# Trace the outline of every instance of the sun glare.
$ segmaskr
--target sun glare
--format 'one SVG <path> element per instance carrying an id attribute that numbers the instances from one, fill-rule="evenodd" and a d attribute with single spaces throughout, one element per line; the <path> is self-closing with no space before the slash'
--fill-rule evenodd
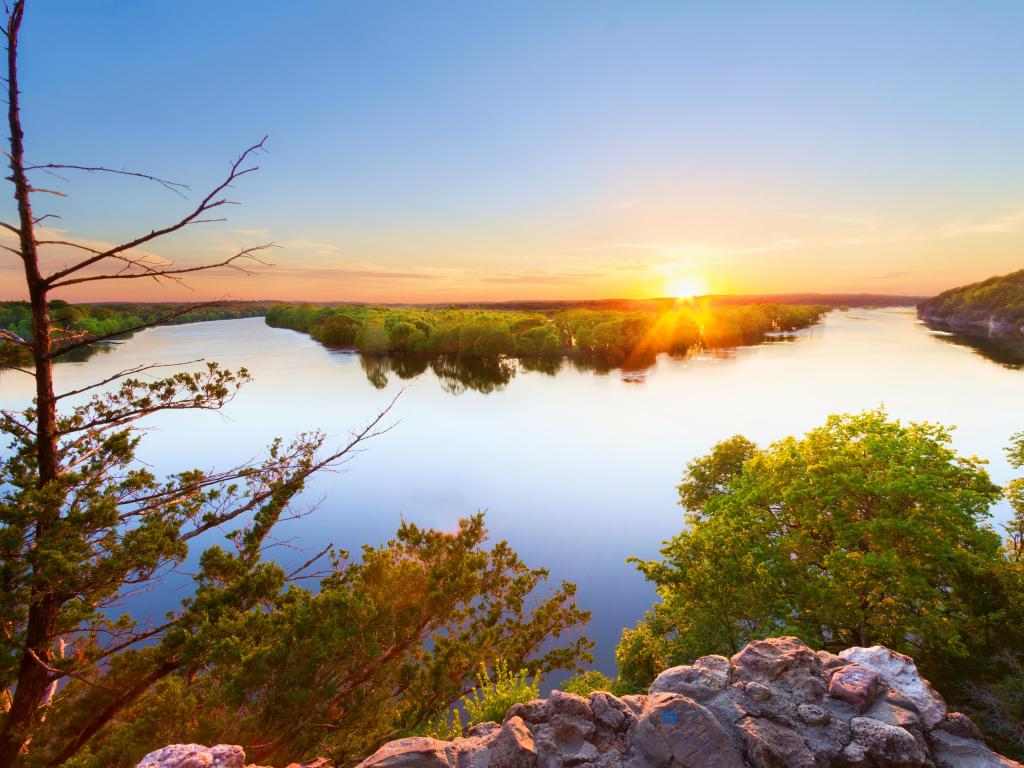
<path id="1" fill-rule="evenodd" d="M 666 284 L 666 289 L 669 296 L 676 298 L 690 298 L 706 294 L 708 289 L 705 279 L 695 276 L 688 276 L 669 280 Z"/>

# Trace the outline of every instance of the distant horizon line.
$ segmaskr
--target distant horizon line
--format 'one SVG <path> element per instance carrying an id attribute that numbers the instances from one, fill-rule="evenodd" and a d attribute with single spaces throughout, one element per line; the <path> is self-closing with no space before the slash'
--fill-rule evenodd
<path id="1" fill-rule="evenodd" d="M 229 298 L 189 300 L 173 300 L 106 299 L 83 301 L 56 300 L 69 304 L 90 305 L 125 304 L 149 305 L 214 304 L 256 304 L 271 303 L 288 304 L 392 306 L 420 306 L 425 307 L 448 306 L 551 305 L 570 304 L 633 303 L 679 301 L 707 299 L 779 301 L 785 299 L 807 301 L 817 298 L 835 301 L 843 298 L 856 299 L 893 300 L 898 305 L 918 303 L 939 294 L 914 294 L 843 291 L 829 292 L 807 291 L 795 291 L 776 293 L 715 293 L 683 297 L 665 295 L 642 298 L 609 297 L 605 298 L 551 299 L 446 300 L 424 301 L 380 301 L 349 299 L 291 299 L 275 298 L 239 299 Z M 0 299 L 4 303 L 28 303 L 27 299 L 13 299 Z"/>

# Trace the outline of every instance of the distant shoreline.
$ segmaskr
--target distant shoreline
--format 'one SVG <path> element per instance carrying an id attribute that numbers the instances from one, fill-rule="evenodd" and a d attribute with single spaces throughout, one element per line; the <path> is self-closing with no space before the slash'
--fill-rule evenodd
<path id="1" fill-rule="evenodd" d="M 323 307 L 344 306 L 368 306 L 426 308 L 499 309 L 536 311 L 571 309 L 575 308 L 628 310 L 633 309 L 667 308 L 688 298 L 659 297 L 643 299 L 627 299 L 621 298 L 481 301 L 415 302 L 333 301 L 308 301 L 300 299 L 223 300 L 225 305 L 242 306 L 285 304 L 306 304 Z M 712 294 L 689 298 L 720 305 L 736 305 L 772 303 L 794 305 L 823 305 L 831 307 L 914 307 L 931 297 L 884 294 L 858 293 L 819 293 L 802 292 L 774 294 Z M 70 302 L 77 305 L 94 306 L 112 306 L 129 304 L 143 307 L 180 306 L 190 303 L 181 301 L 145 301 L 105 300 L 98 301 Z M 16 303 L 22 300 L 10 299 L 0 303 Z"/>

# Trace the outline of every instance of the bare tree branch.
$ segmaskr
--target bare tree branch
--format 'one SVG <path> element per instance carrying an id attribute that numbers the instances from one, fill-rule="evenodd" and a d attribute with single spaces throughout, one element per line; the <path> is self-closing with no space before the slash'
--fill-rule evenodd
<path id="1" fill-rule="evenodd" d="M 286 575 L 285 580 L 290 581 L 294 580 L 308 568 L 330 551 L 334 544 L 329 542 L 326 546 L 306 561 L 303 564 Z"/>
<path id="2" fill-rule="evenodd" d="M 34 372 L 27 369 L 22 368 L 18 366 L 2 363 L 0 363 L 0 369 L 12 370 L 26 374 L 34 377 Z"/>
<path id="3" fill-rule="evenodd" d="M 92 173 L 107 173 L 140 178 L 154 182 L 186 199 L 187 198 L 183 191 L 192 191 L 188 185 L 170 181 L 148 174 L 133 171 L 121 170 L 100 166 L 87 166 L 72 164 L 62 164 L 48 163 L 46 164 L 31 165 L 24 167 L 26 172 L 37 170 L 51 171 L 56 170 L 74 170 Z"/>
<path id="4" fill-rule="evenodd" d="M 6 329 L 0 328 L 0 340 L 6 341 L 21 346 L 28 348 L 31 348 L 31 342 L 24 339 L 12 331 Z"/>
<path id="5" fill-rule="evenodd" d="M 67 276 L 108 258 L 184 228 L 202 217 L 205 212 L 229 203 L 228 199 L 217 197 L 239 178 L 258 169 L 258 166 L 243 166 L 250 156 L 264 149 L 267 138 L 265 135 L 259 142 L 246 149 L 232 165 L 228 176 L 200 201 L 196 208 L 173 224 L 155 230 L 109 249 L 79 263 L 52 274 L 45 279 L 47 285 L 52 286 L 60 282 Z"/>
<path id="6" fill-rule="evenodd" d="M 51 194 L 60 197 L 66 197 L 66 194 L 57 190 L 52 190 L 52 189 L 29 186 L 27 189 L 28 192 L 33 193 L 40 193 Z"/>
<path id="7" fill-rule="evenodd" d="M 274 243 L 265 243 L 245 249 L 222 261 L 187 268 L 163 269 L 155 268 L 139 260 L 128 261 L 125 269 L 132 267 L 142 267 L 142 272 L 122 272 L 114 274 L 106 274 L 70 279 L 49 284 L 52 289 L 83 283 L 105 280 L 147 278 L 158 279 L 164 277 L 180 283 L 179 275 L 211 270 L 216 268 L 229 267 L 250 275 L 252 272 L 240 266 L 235 262 L 242 261 L 252 261 L 268 267 L 269 263 L 257 258 L 254 254 L 274 247 Z M 80 245 L 84 250 L 92 250 Z M 112 258 L 122 258 L 117 255 Z"/>

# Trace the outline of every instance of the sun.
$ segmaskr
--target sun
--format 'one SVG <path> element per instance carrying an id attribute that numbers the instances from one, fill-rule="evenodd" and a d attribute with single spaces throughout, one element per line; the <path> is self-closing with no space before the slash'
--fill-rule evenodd
<path id="1" fill-rule="evenodd" d="M 684 299 L 705 295 L 708 290 L 706 281 L 702 277 L 690 275 L 690 276 L 673 278 L 666 281 L 666 291 L 668 295 L 675 298 Z"/>

